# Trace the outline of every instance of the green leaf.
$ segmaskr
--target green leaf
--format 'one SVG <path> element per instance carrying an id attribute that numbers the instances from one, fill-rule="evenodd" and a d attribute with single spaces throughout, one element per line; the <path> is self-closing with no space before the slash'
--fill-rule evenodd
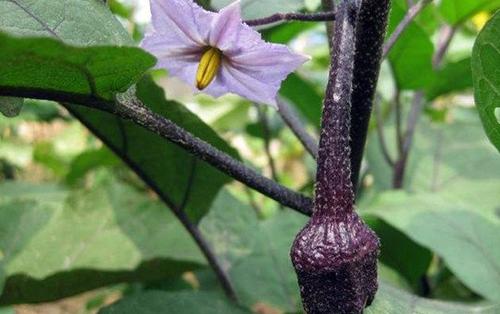
<path id="1" fill-rule="evenodd" d="M 133 169 L 138 173 L 141 178 L 157 192 L 168 205 L 178 208 L 184 207 L 190 217 L 196 222 L 208 211 L 214 198 L 219 190 L 230 178 L 175 145 L 129 121 L 122 120 L 110 114 L 79 106 L 65 105 L 73 114 Z M 237 153 L 208 126 L 183 106 L 175 102 L 165 100 L 164 93 L 150 78 L 145 78 L 137 84 L 137 95 L 150 109 L 167 118 L 202 139 L 237 158 Z"/>
<path id="2" fill-rule="evenodd" d="M 304 7 L 304 0 L 275 0 L 271 1 L 265 0 L 241 0 L 241 5 L 243 17 L 246 19 L 251 19 L 265 17 L 279 12 L 284 13 L 297 11 Z M 220 9 L 232 3 L 232 0 L 211 0 L 211 5 L 216 8 Z"/>
<path id="3" fill-rule="evenodd" d="M 124 298 L 116 303 L 104 308 L 99 311 L 100 314 L 138 314 L 151 314 L 164 313 L 168 310 L 168 313 L 189 314 L 242 314 L 251 312 L 243 309 L 232 303 L 223 296 L 217 293 L 207 292 L 194 292 L 190 291 L 174 292 L 150 291 L 143 293 L 137 294 Z"/>
<path id="4" fill-rule="evenodd" d="M 282 84 L 280 91 L 280 93 L 283 97 L 292 102 L 300 113 L 313 125 L 319 129 L 321 116 L 322 104 L 323 98 L 313 85 L 296 74 L 291 74 Z"/>
<path id="5" fill-rule="evenodd" d="M 469 203 L 458 201 L 451 195 L 426 193 L 411 195 L 401 192 L 385 192 L 370 207 L 369 213 L 376 215 L 406 234 L 416 242 L 431 249 L 443 258 L 454 274 L 473 290 L 491 300 L 500 302 L 500 248 L 500 223 L 495 211 L 497 207 L 487 206 L 485 202 Z"/>
<path id="6" fill-rule="evenodd" d="M 289 22 L 272 27 L 262 30 L 261 33 L 264 40 L 271 42 L 283 44 L 287 44 L 301 33 L 310 29 L 314 27 L 314 23 L 292 22 Z"/>
<path id="7" fill-rule="evenodd" d="M 477 108 L 486 133 L 491 141 L 500 152 L 500 60 L 500 12 L 498 12 L 487 24 L 483 29 L 476 40 L 473 51 L 472 62 L 472 72 L 474 84 L 474 95 Z"/>
<path id="8" fill-rule="evenodd" d="M 24 99 L 20 98 L 12 97 L 0 97 L 0 113 L 1 113 L 6 117 L 14 117 L 18 115 L 21 111 L 24 103 Z"/>
<path id="9" fill-rule="evenodd" d="M 418 292 L 422 290 L 421 283 L 422 276 L 426 274 L 432 259 L 432 253 L 427 249 L 416 243 L 402 232 L 381 220 L 369 215 L 364 215 L 363 218 L 376 233 L 380 239 L 381 245 L 381 250 L 379 260 L 387 266 L 396 271 L 405 278 L 407 282 L 414 290 Z"/>
<path id="10" fill-rule="evenodd" d="M 7 92 L 11 91 L 26 90 L 42 93 L 56 93 L 67 95 L 68 99 L 86 98 L 90 99 L 94 97 L 111 100 L 116 92 L 123 92 L 143 75 L 145 71 L 155 64 L 155 58 L 139 48 L 129 47 L 90 47 L 86 48 L 72 47 L 50 38 L 14 38 L 0 33 L 0 58 L 2 62 L 0 66 L 0 90 Z"/>
<path id="11" fill-rule="evenodd" d="M 89 190 L 69 191 L 58 186 L 21 183 L 5 183 L 0 186 L 0 247 L 3 257 L 0 263 L 8 277 L 0 300 L 0 304 L 49 301 L 115 283 L 124 282 L 160 280 L 174 276 L 183 271 L 196 269 L 205 262 L 195 243 L 176 219 L 162 204 L 131 188 L 108 178 Z"/>
<path id="12" fill-rule="evenodd" d="M 472 313 L 485 314 L 492 314 L 496 313 L 500 310 L 500 306 L 496 304 L 490 304 L 485 302 L 476 304 L 465 304 L 450 302 L 446 302 L 422 298 L 408 293 L 384 283 L 381 283 L 373 304 L 363 312 L 367 314 L 399 314 L 403 313 L 420 314 L 447 314 L 451 313 L 458 314 L 468 314 Z"/>
<path id="13" fill-rule="evenodd" d="M 430 101 L 440 96 L 459 91 L 472 87 L 471 58 L 466 58 L 456 62 L 449 62 L 436 72 L 435 80 L 426 88 L 426 98 Z"/>
<path id="14" fill-rule="evenodd" d="M 0 30 L 15 36 L 42 37 L 52 37 L 63 41 L 69 45 L 85 46 L 108 45 L 114 44 L 120 46 L 134 44 L 127 32 L 109 10 L 104 1 L 94 0 L 86 0 L 72 1 L 70 6 L 67 1 L 59 0 L 39 0 L 35 3 L 31 0 L 0 0 L 0 12 L 4 13 L 0 22 Z"/>
<path id="15" fill-rule="evenodd" d="M 99 167 L 114 166 L 120 164 L 119 160 L 107 147 L 103 147 L 98 149 L 92 150 L 88 150 L 82 153 L 76 157 L 71 161 L 70 169 L 66 176 L 66 182 L 70 184 L 74 184 L 80 179 L 85 176 L 88 172 L 95 169 Z"/>
<path id="16" fill-rule="evenodd" d="M 454 25 L 460 24 L 470 17 L 482 10 L 493 10 L 500 7 L 500 0 L 442 0 L 439 5 L 439 11 L 446 21 L 451 24 Z"/>
<path id="17" fill-rule="evenodd" d="M 271 219 L 261 223 L 254 233 L 255 241 L 252 248 L 252 254 L 240 260 L 231 268 L 230 273 L 238 295 L 244 304 L 250 307 L 257 303 L 264 303 L 288 312 L 293 312 L 300 309 L 300 302 L 299 289 L 295 273 L 289 257 L 289 251 L 295 236 L 305 224 L 306 218 L 289 211 L 280 213 Z"/>
<path id="18" fill-rule="evenodd" d="M 209 213 L 203 219 L 200 223 L 200 229 L 207 240 L 218 257 L 220 263 L 227 269 L 231 268 L 236 261 L 245 257 L 251 253 L 251 248 L 255 241 L 254 237 L 255 231 L 258 227 L 258 221 L 254 210 L 248 205 L 238 200 L 226 190 L 222 190 L 214 201 Z"/>
<path id="19" fill-rule="evenodd" d="M 236 209 L 223 218 L 224 210 L 220 210 L 217 216 L 224 221 L 230 231 L 226 238 L 235 239 L 234 230 L 238 230 L 247 237 L 251 237 L 246 244 L 240 239 L 234 242 L 239 249 L 235 252 L 243 253 L 229 265 L 230 274 L 239 298 L 244 305 L 252 307 L 258 304 L 284 312 L 298 312 L 302 310 L 296 277 L 289 256 L 289 249 L 296 234 L 305 224 L 307 218 L 292 212 L 282 212 L 266 221 L 260 222 L 255 226 L 253 222 L 248 226 L 249 233 L 241 221 L 235 220 L 233 226 L 233 215 L 238 214 Z M 374 304 L 364 312 L 371 313 L 389 314 L 412 313 L 471 313 L 476 311 L 480 313 L 493 313 L 499 306 L 487 304 L 476 304 L 464 305 L 456 303 L 424 299 L 392 287 L 382 279 Z M 223 241 L 224 230 L 218 229 L 219 236 L 214 236 L 213 241 Z M 229 249 L 221 250 L 223 259 L 226 255 Z M 220 246 L 225 247 L 229 240 L 225 240 Z M 216 226 L 211 231 L 216 232 Z M 406 211 L 409 207 L 403 207 Z M 249 248 L 244 250 L 245 245 Z M 210 218 L 206 216 L 204 220 Z"/>
<path id="20" fill-rule="evenodd" d="M 391 50 L 388 57 L 391 64 L 396 82 L 400 89 L 418 89 L 427 86 L 433 79 L 432 59 L 434 47 L 430 39 L 430 35 L 413 21 L 405 30 Z M 388 36 L 392 33 L 404 16 L 406 12 L 399 3 L 393 1 L 388 30 Z"/>
<path id="21" fill-rule="evenodd" d="M 128 121 L 124 121 L 110 114 L 70 104 L 63 105 L 118 155 L 149 185 L 154 189 L 169 206 L 184 207 L 193 220 L 197 220 L 208 210 L 213 199 L 223 184 L 229 182 L 229 178 L 176 146 Z M 38 1 L 36 5 L 30 5 L 30 1 L 17 0 L 13 2 L 4 0 L 0 2 L 0 11 L 9 12 L 9 18 L 0 21 L 0 30 L 6 30 L 19 35 L 40 35 L 56 37 L 67 43 L 78 45 L 128 45 L 132 42 L 125 30 L 101 1 L 89 0 L 82 0 L 66 9 L 65 1 L 44 0 Z M 238 155 L 212 129 L 178 103 L 165 100 L 163 91 L 148 78 L 138 83 L 137 96 L 155 112 L 168 118 L 187 130 L 233 156 Z"/>
<path id="22" fill-rule="evenodd" d="M 431 192 L 448 191 L 464 184 L 472 184 L 476 182 L 485 182 L 485 187 L 491 184 L 496 184 L 500 181 L 500 177 L 495 169 L 500 169 L 500 159 L 495 149 L 488 141 L 481 127 L 476 111 L 471 109 L 455 109 L 448 112 L 451 123 L 434 124 L 423 118 L 418 126 L 406 169 L 405 182 L 405 189 L 409 191 L 427 191 Z M 377 138 L 372 137 L 367 146 L 367 158 L 370 165 L 371 172 L 374 176 L 376 189 L 391 189 L 393 173 L 381 156 L 380 149 Z M 389 125 L 385 128 L 386 143 L 396 143 L 395 134 L 393 126 Z M 464 198 L 474 199 L 474 195 L 469 192 L 456 195 L 457 199 Z M 478 191 L 484 199 L 490 189 L 485 188 L 483 192 Z M 396 152 L 396 147 L 389 146 L 393 157 Z"/>

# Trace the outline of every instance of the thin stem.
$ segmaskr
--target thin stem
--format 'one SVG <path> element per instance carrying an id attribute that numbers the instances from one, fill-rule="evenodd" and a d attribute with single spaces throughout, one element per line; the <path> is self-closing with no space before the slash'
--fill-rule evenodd
<path id="1" fill-rule="evenodd" d="M 403 187 L 405 170 L 407 161 L 409 154 L 410 149 L 413 142 L 416 126 L 420 116 L 425 103 L 424 100 L 424 91 L 417 91 L 414 96 L 412 103 L 411 109 L 409 115 L 407 124 L 407 128 L 403 142 L 402 153 L 399 159 L 396 163 L 394 167 L 394 173 L 393 186 L 395 189 L 399 189 Z"/>
<path id="2" fill-rule="evenodd" d="M 268 164 L 271 172 L 271 176 L 274 181 L 279 182 L 278 177 L 274 159 L 272 155 L 270 145 L 271 137 L 268 119 L 267 114 L 267 107 L 262 106 L 256 104 L 256 106 L 258 113 L 259 120 L 262 128 L 264 144 L 264 150 L 268 160 Z"/>
<path id="3" fill-rule="evenodd" d="M 334 22 L 332 21 L 327 21 L 326 23 L 326 27 L 328 42 L 330 50 L 332 49 L 333 45 L 334 26 Z M 335 5 L 334 0 L 321 0 L 322 8 L 323 12 L 334 12 L 335 10 Z"/>
<path id="4" fill-rule="evenodd" d="M 40 89 L 0 87 L 0 95 L 50 100 L 77 104 L 111 113 L 133 122 L 177 145 L 213 166 L 213 167 L 252 188 L 286 206 L 306 215 L 312 215 L 312 199 L 279 184 L 263 176 L 232 157 L 193 135 L 166 118 L 155 113 L 141 103 L 138 99 L 134 98 L 113 102 L 90 96 L 71 93 L 62 93 L 57 91 Z"/>
<path id="5" fill-rule="evenodd" d="M 113 141 L 108 141 L 106 137 L 102 136 L 101 130 L 95 128 L 91 125 L 87 124 L 80 113 L 73 108 L 75 107 L 63 103 L 63 106 L 74 116 L 78 119 L 93 133 L 103 141 L 105 145 L 109 147 L 114 153 L 121 157 L 124 162 L 152 189 L 153 189 L 160 198 L 172 211 L 197 243 L 200 249 L 213 269 L 225 292 L 229 298 L 236 300 L 236 294 L 230 282 L 228 274 L 224 271 L 212 250 L 208 244 L 204 239 L 201 233 L 196 225 L 192 223 L 188 216 L 184 213 L 184 208 L 187 202 L 187 198 L 189 194 L 189 187 L 187 188 L 183 200 L 179 206 L 170 198 L 168 194 L 164 193 L 160 187 L 146 175 L 145 175 L 140 166 L 126 155 L 122 154 L 124 146 L 120 149 Z M 193 157 L 192 171 L 189 180 L 191 183 L 193 178 L 196 164 Z"/>
<path id="6" fill-rule="evenodd" d="M 262 218 L 263 216 L 262 210 L 257 203 L 253 194 L 252 193 L 251 189 L 245 186 L 242 187 L 247 195 L 250 206 L 253 208 L 258 218 Z"/>
<path id="7" fill-rule="evenodd" d="M 389 152 L 385 138 L 385 135 L 383 127 L 383 119 L 380 106 L 381 104 L 381 99 L 377 99 L 374 103 L 374 110 L 376 121 L 376 127 L 380 146 L 383 156 L 387 163 L 392 167 L 393 167 L 395 162 L 393 160 L 389 153 Z"/>
<path id="8" fill-rule="evenodd" d="M 237 297 L 234 289 L 232 285 L 229 277 L 226 271 L 222 267 L 208 242 L 204 238 L 197 225 L 193 224 L 189 218 L 183 210 L 174 210 L 174 213 L 185 227 L 195 241 L 211 267 L 214 271 L 218 279 L 221 284 L 224 291 L 227 296 L 234 301 L 237 301 Z"/>
<path id="9" fill-rule="evenodd" d="M 398 151 L 400 155 L 403 151 L 403 141 L 402 120 L 402 110 L 401 97 L 401 93 L 400 89 L 396 86 L 396 89 L 394 97 L 395 120 L 396 126 L 396 136 Z"/>
<path id="10" fill-rule="evenodd" d="M 425 104 L 425 95 L 423 91 L 417 91 L 414 96 L 411 109 L 409 115 L 407 125 L 407 129 L 403 140 L 402 151 L 399 158 L 394 167 L 393 186 L 394 188 L 399 189 L 403 188 L 405 172 L 409 153 L 412 145 L 417 123 Z M 441 30 L 442 37 L 440 39 L 433 59 L 434 65 L 437 69 L 439 67 L 448 49 L 455 32 L 455 28 L 449 29 L 449 25 L 444 25 Z"/>
<path id="11" fill-rule="evenodd" d="M 138 124 L 180 146 L 201 159 L 207 162 L 216 168 L 248 186 L 274 199 L 283 205 L 289 207 L 307 215 L 311 213 L 311 207 L 312 203 L 311 199 L 287 188 L 259 174 L 255 171 L 240 162 L 181 128 L 169 120 L 153 112 L 146 107 L 136 98 L 131 98 L 127 100 L 118 102 L 116 108 L 115 113 Z"/>
<path id="12" fill-rule="evenodd" d="M 351 127 L 350 134 L 352 182 L 355 190 L 358 184 L 362 160 L 371 113 L 372 104 L 378 79 L 382 52 L 382 48 L 386 32 L 386 28 L 390 4 L 390 0 L 363 0 L 361 6 L 356 29 L 356 50 L 354 64 L 354 72 L 351 111 Z"/>
<path id="13" fill-rule="evenodd" d="M 389 38 L 385 44 L 383 48 L 383 59 L 387 56 L 389 52 L 403 33 L 409 25 L 415 18 L 425 7 L 428 4 L 433 0 L 421 0 L 409 8 L 407 14 L 403 18 Z"/>
<path id="14" fill-rule="evenodd" d="M 318 149 L 318 145 L 317 140 L 312 137 L 307 131 L 304 126 L 304 122 L 300 120 L 297 113 L 294 110 L 286 101 L 282 99 L 277 99 L 278 109 L 278 113 L 281 117 L 285 123 L 295 135 L 309 153 L 314 159 L 317 159 Z"/>
<path id="15" fill-rule="evenodd" d="M 433 57 L 433 67 L 436 71 L 437 70 L 441 64 L 445 54 L 447 50 L 456 31 L 456 27 L 448 26 L 450 25 L 446 25 L 442 27 L 440 31 L 440 35 L 437 46 L 437 49 Z"/>
<path id="16" fill-rule="evenodd" d="M 305 21 L 309 22 L 322 21 L 333 21 L 335 18 L 335 11 L 328 11 L 330 12 L 306 13 L 277 13 L 267 17 L 257 19 L 247 20 L 244 21 L 247 25 L 252 26 L 258 26 L 275 23 L 283 21 Z"/>

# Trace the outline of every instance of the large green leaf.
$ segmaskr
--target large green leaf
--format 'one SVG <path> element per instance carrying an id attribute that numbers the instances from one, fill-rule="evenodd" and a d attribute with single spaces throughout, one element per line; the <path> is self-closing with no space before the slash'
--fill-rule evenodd
<path id="1" fill-rule="evenodd" d="M 363 312 L 367 314 L 399 314 L 403 313 L 408 314 L 447 314 L 451 313 L 458 314 L 468 314 L 472 313 L 485 314 L 494 314 L 500 312 L 500 306 L 496 304 L 483 303 L 473 304 L 465 304 L 450 302 L 446 302 L 427 299 L 416 296 L 395 288 L 387 284 L 381 283 L 373 304 Z"/>
<path id="2" fill-rule="evenodd" d="M 456 186 L 477 181 L 493 183 L 500 181 L 500 176 L 496 170 L 500 168 L 500 159 L 495 149 L 488 141 L 481 127 L 475 110 L 467 109 L 449 110 L 450 123 L 435 124 L 430 122 L 423 117 L 417 128 L 414 141 L 406 169 L 405 182 L 405 188 L 410 191 L 424 191 L 437 192 L 451 189 Z M 370 165 L 371 173 L 375 176 L 375 189 L 391 189 L 393 172 L 381 156 L 378 140 L 374 135 L 370 138 L 367 148 L 367 158 Z M 389 124 L 385 129 L 386 143 L 396 143 L 394 127 Z M 474 196 L 469 193 L 460 193 L 457 198 Z M 396 148 L 390 145 L 391 154 L 395 156 Z M 481 194 L 484 198 L 488 193 L 486 189 Z"/>
<path id="3" fill-rule="evenodd" d="M 229 178 L 202 161 L 191 155 L 175 145 L 154 134 L 147 131 L 129 121 L 125 121 L 106 113 L 98 112 L 92 109 L 75 106 L 68 106 L 71 112 L 116 153 L 144 180 L 159 193 L 169 206 L 185 209 L 193 220 L 197 221 L 207 212 L 215 196 L 222 185 L 228 182 Z M 208 126 L 183 106 L 175 102 L 165 100 L 163 90 L 154 84 L 148 77 L 137 83 L 137 95 L 149 108 L 174 122 L 188 131 L 236 157 L 237 153 L 231 148 Z"/>
<path id="4" fill-rule="evenodd" d="M 81 0 L 68 2 L 63 0 L 0 0 L 0 30 L 16 36 L 43 37 L 53 37 L 61 39 L 67 44 L 81 46 L 112 45 L 133 45 L 132 39 L 128 36 L 127 32 L 109 10 L 104 1 L 96 0 Z"/>
<path id="5" fill-rule="evenodd" d="M 372 202 L 369 212 L 376 215 L 405 233 L 416 242 L 431 249 L 440 255 L 454 273 L 466 284 L 476 292 L 492 300 L 500 302 L 500 223 L 496 211 L 499 201 L 492 207 L 485 202 L 469 203 L 458 200 L 452 195 L 444 195 L 426 193 L 413 195 L 402 192 L 387 192 L 379 197 L 376 202 Z M 468 188 L 467 184 L 464 189 Z"/>
<path id="6" fill-rule="evenodd" d="M 491 141 L 497 148 L 500 152 L 500 53 L 500 11 L 486 25 L 479 35 L 474 46 L 472 61 L 472 71 L 474 83 L 474 94 L 477 107 L 486 133 Z"/>
<path id="7" fill-rule="evenodd" d="M 155 64 L 155 58 L 139 48 L 131 47 L 94 47 L 82 48 L 72 47 L 50 38 L 14 38 L 0 33 L 0 58 L 2 62 L 0 66 L 0 91 L 19 90 L 27 90 L 43 92 L 55 92 L 66 95 L 68 99 L 91 98 L 100 98 L 111 100 L 115 93 L 124 91 L 150 68 Z"/>
<path id="8" fill-rule="evenodd" d="M 304 226 L 306 218 L 292 212 L 283 212 L 266 221 L 260 222 L 256 227 L 253 221 L 248 227 L 253 232 L 248 232 L 243 223 L 233 218 L 237 211 L 228 212 L 223 219 L 224 211 L 220 209 L 217 220 L 224 220 L 228 230 L 238 230 L 252 238 L 245 243 L 232 232 L 225 233 L 223 229 L 212 228 L 213 232 L 217 233 L 221 236 L 213 236 L 212 241 L 222 241 L 224 234 L 236 244 L 237 249 L 231 253 L 239 252 L 239 258 L 232 259 L 229 268 L 230 275 L 242 304 L 252 308 L 257 304 L 264 305 L 269 308 L 289 312 L 301 312 L 301 305 L 296 278 L 289 256 L 289 250 L 296 233 Z M 382 280 L 374 304 L 365 311 L 369 313 L 391 314 L 408 313 L 469 313 L 473 312 L 484 313 L 495 313 L 500 307 L 487 304 L 477 304 L 463 305 L 455 303 L 427 300 L 392 287 Z M 222 253 L 221 257 L 227 260 L 227 253 L 232 250 L 226 248 L 226 250 L 215 250 Z M 225 240 L 219 247 L 225 247 L 229 241 Z M 203 224 L 213 213 L 205 217 Z M 408 210 L 407 206 L 402 208 Z"/>
<path id="9" fill-rule="evenodd" d="M 56 299 L 98 287 L 120 282 L 159 280 L 178 275 L 182 271 L 194 269 L 205 262 L 196 245 L 174 216 L 160 203 L 129 187 L 108 178 L 89 190 L 70 191 L 56 186 L 19 183 L 5 183 L 0 186 L 0 250 L 2 254 L 1 265 L 7 277 L 5 289 L 0 298 L 0 303 L 36 302 Z"/>
<path id="10" fill-rule="evenodd" d="M 251 253 L 251 249 L 255 241 L 254 236 L 255 231 L 258 227 L 258 222 L 255 212 L 249 205 L 239 201 L 226 190 L 222 190 L 214 201 L 210 211 L 203 219 L 200 223 L 200 229 L 205 237 L 210 243 L 220 262 L 226 270 L 231 268 L 236 261 L 242 259 Z"/>
<path id="11" fill-rule="evenodd" d="M 426 86 L 433 81 L 432 57 L 434 49 L 429 34 L 416 23 L 412 22 L 405 30 L 391 50 L 388 57 L 393 69 L 395 79 L 397 84 L 400 89 L 418 89 Z M 388 36 L 392 33 L 404 16 L 406 12 L 400 1 L 393 1 L 388 28 Z"/>
<path id="12" fill-rule="evenodd" d="M 229 181 L 228 177 L 215 170 L 204 162 L 200 161 L 176 146 L 128 121 L 124 121 L 112 115 L 95 110 L 69 104 L 65 104 L 69 111 L 73 114 L 118 155 L 171 206 L 186 209 L 190 217 L 197 220 L 208 210 L 213 199 L 222 185 Z M 78 45 L 118 45 L 129 44 L 131 40 L 123 28 L 100 0 L 82 0 L 73 5 L 66 6 L 66 1 L 59 0 L 41 1 L 18 0 L 14 1 L 2 0 L 0 4 L 0 12 L 8 12 L 9 17 L 0 21 L 0 30 L 5 30 L 18 35 L 41 35 L 55 37 L 67 43 Z M 138 84 L 137 95 L 152 110 L 170 119 L 179 125 L 222 150 L 236 156 L 236 152 L 229 147 L 223 140 L 196 116 L 177 103 L 165 100 L 163 91 L 147 78 Z M 106 62 L 112 63 L 113 59 Z"/>
<path id="13" fill-rule="evenodd" d="M 237 292 L 244 304 L 250 306 L 262 302 L 289 312 L 293 312 L 300 308 L 299 288 L 297 282 L 296 276 L 289 257 L 289 251 L 295 235 L 305 224 L 306 218 L 291 212 L 283 212 L 272 219 L 264 222 L 260 225 L 255 233 L 255 240 L 252 250 L 252 254 L 239 261 L 230 271 Z"/>
<path id="14" fill-rule="evenodd" d="M 221 294 L 209 292 L 194 292 L 190 291 L 174 292 L 150 291 L 144 293 L 136 294 L 125 298 L 99 311 L 102 314 L 138 314 L 136 313 L 145 314 L 170 313 L 187 314 L 242 314 L 251 312 L 240 307 L 230 302 Z"/>
<path id="15" fill-rule="evenodd" d="M 455 25 L 460 23 L 464 21 L 473 15 L 482 10 L 492 10 L 496 8 L 500 7 L 500 0 L 442 0 L 439 5 L 439 10 L 441 14 L 445 19 L 449 23 Z"/>
<path id="16" fill-rule="evenodd" d="M 382 220 L 366 214 L 363 218 L 376 233 L 380 240 L 381 248 L 379 259 L 382 263 L 398 273 L 414 291 L 421 292 L 423 287 L 421 287 L 423 276 L 426 274 L 432 259 L 432 253 L 427 249 L 416 243 L 405 234 Z"/>

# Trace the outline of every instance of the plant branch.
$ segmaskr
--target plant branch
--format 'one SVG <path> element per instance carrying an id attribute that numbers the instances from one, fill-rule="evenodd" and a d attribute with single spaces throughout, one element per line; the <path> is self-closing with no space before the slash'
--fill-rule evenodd
<path id="1" fill-rule="evenodd" d="M 394 173 L 393 188 L 399 189 L 403 187 L 405 170 L 408 157 L 411 146 L 413 141 L 417 123 L 418 121 L 425 103 L 425 96 L 423 91 L 417 91 L 414 96 L 412 103 L 411 109 L 408 117 L 407 128 L 404 138 L 403 143 L 402 149 L 402 153 L 399 159 L 394 166 Z"/>
<path id="2" fill-rule="evenodd" d="M 262 106 L 257 104 L 255 104 L 260 122 L 263 134 L 264 146 L 264 150 L 267 157 L 272 179 L 276 182 L 279 182 L 276 168 L 274 159 L 271 153 L 270 144 L 271 137 L 268 120 L 267 113 L 267 107 Z"/>
<path id="3" fill-rule="evenodd" d="M 448 25 L 444 25 L 441 29 L 440 31 L 440 35 L 437 46 L 437 49 L 433 57 L 433 67 L 436 71 L 437 70 L 441 64 L 445 54 L 447 50 L 456 31 L 456 28 Z"/>
<path id="4" fill-rule="evenodd" d="M 374 101 L 374 110 L 376 121 L 376 127 L 380 146 L 383 156 L 387 163 L 392 167 L 393 167 L 395 162 L 393 160 L 389 153 L 389 152 L 385 138 L 385 135 L 383 127 L 383 119 L 380 106 L 381 105 L 381 101 L 382 100 L 378 99 Z"/>
<path id="5" fill-rule="evenodd" d="M 137 99 L 134 97 L 117 102 L 114 112 L 124 118 L 129 119 L 136 123 L 176 144 L 225 173 L 248 186 L 272 198 L 285 206 L 289 207 L 307 215 L 311 213 L 312 202 L 310 198 L 304 196 L 283 186 L 272 180 L 266 178 L 250 168 L 204 141 L 194 136 L 171 121 L 153 112 L 146 107 Z"/>
<path id="6" fill-rule="evenodd" d="M 184 213 L 184 208 L 187 201 L 189 187 L 187 189 L 181 205 L 177 205 L 169 195 L 163 192 L 161 188 L 144 173 L 139 165 L 138 165 L 123 152 L 126 147 L 119 147 L 111 141 L 107 140 L 100 130 L 96 129 L 90 124 L 86 123 L 86 121 L 80 113 L 74 109 L 74 107 L 65 103 L 61 103 L 69 112 L 83 123 L 89 130 L 103 141 L 105 145 L 111 149 L 116 155 L 120 156 L 125 163 L 148 185 L 172 211 L 197 243 L 201 251 L 214 271 L 221 284 L 223 289 L 229 298 L 236 300 L 236 295 L 230 281 L 227 273 L 223 270 L 211 248 L 204 239 L 197 226 L 191 222 L 188 216 Z M 192 171 L 189 179 L 190 183 L 188 185 L 192 184 L 196 163 L 196 159 L 193 157 Z M 117 117 L 123 123 L 124 120 Z"/>
<path id="7" fill-rule="evenodd" d="M 428 4 L 433 0 L 421 0 L 409 8 L 407 14 L 403 18 L 389 38 L 385 44 L 383 48 L 383 59 L 387 56 L 389 52 L 403 33 L 409 25 L 415 18 L 425 7 Z"/>
<path id="8" fill-rule="evenodd" d="M 299 140 L 314 159 L 317 159 L 318 149 L 318 145 L 317 140 L 312 137 L 307 131 L 304 127 L 304 123 L 300 120 L 297 114 L 294 110 L 286 101 L 282 99 L 277 99 L 278 108 L 278 112 L 283 120 Z"/>
<path id="9" fill-rule="evenodd" d="M 214 271 L 226 295 L 233 301 L 237 301 L 236 293 L 232 285 L 229 277 L 226 271 L 222 267 L 219 262 L 211 247 L 202 234 L 197 225 L 193 224 L 183 210 L 174 210 L 174 213 L 183 224 L 195 241 L 200 249 L 207 260 L 209 264 Z"/>
<path id="10" fill-rule="evenodd" d="M 335 18 L 335 11 L 328 11 L 330 12 L 306 13 L 278 13 L 271 15 L 267 17 L 257 19 L 245 20 L 244 23 L 250 26 L 259 26 L 278 22 L 285 21 L 306 21 L 310 22 L 321 21 L 333 21 Z"/>
<path id="11" fill-rule="evenodd" d="M 401 109 L 402 111 L 401 98 L 401 92 L 397 86 L 396 87 L 396 91 L 394 97 L 395 116 L 396 132 L 396 136 L 398 151 L 400 155 L 403 151 L 403 141 L 402 120 L 402 114 Z"/>
<path id="12" fill-rule="evenodd" d="M 417 91 L 414 96 L 411 110 L 409 114 L 406 133 L 403 139 L 402 151 L 399 158 L 394 167 L 393 187 L 400 190 L 403 186 L 407 162 L 409 154 L 413 141 L 417 124 L 420 116 L 425 104 L 425 96 L 424 91 Z M 433 60 L 435 68 L 439 67 L 441 63 L 455 33 L 455 29 L 446 25 L 441 28 L 442 37 L 440 39 Z"/>
<path id="13" fill-rule="evenodd" d="M 386 28 L 390 4 L 390 0 L 366 0 L 362 1 L 356 29 L 356 50 L 354 64 L 354 71 L 351 112 L 351 126 L 350 135 L 351 157 L 351 179 L 355 190 L 358 185 L 358 181 L 371 112 L 372 103 L 378 79 L 381 60 L 383 43 L 386 32 Z"/>
<path id="14" fill-rule="evenodd" d="M 326 24 L 326 29 L 329 47 L 331 52 L 333 45 L 334 28 L 334 24 L 333 21 L 327 21 Z M 322 8 L 324 12 L 334 12 L 335 10 L 335 5 L 334 0 L 321 0 Z"/>
<path id="15" fill-rule="evenodd" d="M 254 170 L 183 129 L 168 119 L 153 112 L 142 104 L 138 99 L 132 98 L 127 101 L 109 101 L 92 96 L 41 89 L 0 87 L 0 95 L 50 100 L 77 104 L 114 114 L 133 122 L 181 147 L 201 159 L 205 161 L 220 171 L 284 205 L 308 216 L 312 213 L 312 199 L 279 184 L 261 175 Z"/>

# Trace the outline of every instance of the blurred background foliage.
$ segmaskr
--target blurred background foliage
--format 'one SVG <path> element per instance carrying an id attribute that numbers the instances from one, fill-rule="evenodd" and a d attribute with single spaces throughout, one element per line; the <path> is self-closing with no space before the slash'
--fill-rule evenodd
<path id="1" fill-rule="evenodd" d="M 101 310 L 105 313 L 158 313 L 168 308 L 172 313 L 296 313 L 301 311 L 298 289 L 288 255 L 291 241 L 307 219 L 238 183 L 174 147 L 129 124 L 103 125 L 88 112 L 85 124 L 99 127 L 111 149 L 69 113 L 86 116 L 84 111 L 51 102 L 2 98 L 6 113 L 0 119 L 0 313 L 93 313 L 124 296 L 121 302 Z M 500 6 L 500 0 L 444 0 L 431 2 L 406 30 L 383 63 L 376 96 L 376 114 L 372 117 L 358 198 L 359 211 L 382 240 L 380 271 L 381 288 L 375 303 L 366 313 L 498 313 L 500 307 L 500 258 L 500 154 L 487 139 L 474 104 L 471 67 L 472 49 L 478 34 Z M 194 133 L 283 184 L 311 196 L 316 165 L 273 108 L 261 108 L 231 94 L 216 100 L 204 95 L 193 95 L 189 87 L 159 70 L 138 84 L 143 96 L 161 112 Z M 317 137 L 329 62 L 329 53 L 324 24 L 292 22 L 260 29 L 265 39 L 286 44 L 314 58 L 285 81 L 279 95 L 296 109 L 309 132 Z M 183 207 L 205 236 L 231 278 L 243 307 L 237 307 L 228 302 L 194 241 L 161 200 L 168 196 Z M 137 43 L 141 39 L 149 19 L 147 0 L 108 0 L 109 9 Z M 276 12 L 319 11 L 320 0 L 241 0 L 245 18 L 263 17 Z M 423 95 L 421 114 L 399 187 L 395 182 L 395 167 L 387 161 L 399 162 L 398 124 L 404 137 L 417 94 Z M 160 185 L 160 196 L 147 187 L 112 151 L 123 153 Z M 393 0 L 389 26 L 389 36 L 413 1 Z M 442 31 L 447 28 L 455 33 L 440 65 L 434 60 Z M 216 9 L 228 4 L 229 0 L 203 0 L 201 5 Z M 0 8 L 6 8 L 9 1 L 0 1 Z M 381 148 L 381 137 L 386 147 L 386 157 Z"/>

